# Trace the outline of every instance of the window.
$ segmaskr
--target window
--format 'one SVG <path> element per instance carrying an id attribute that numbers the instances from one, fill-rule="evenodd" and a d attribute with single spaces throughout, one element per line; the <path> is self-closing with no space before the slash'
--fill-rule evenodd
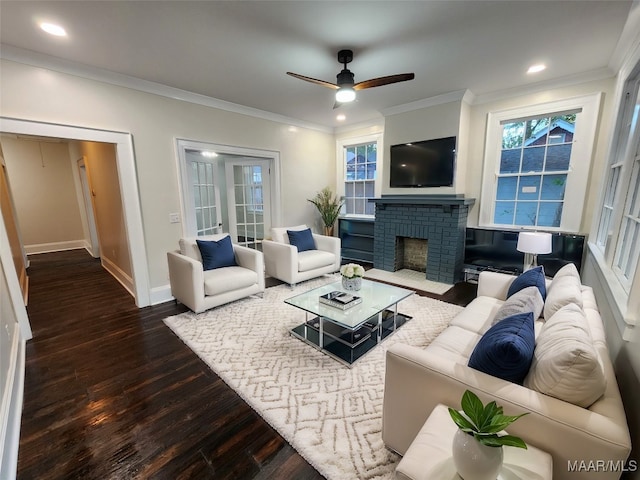
<path id="1" fill-rule="evenodd" d="M 344 213 L 348 215 L 375 216 L 375 205 L 367 200 L 379 196 L 378 154 L 381 142 L 379 136 L 375 135 L 366 138 L 352 139 L 347 143 L 338 143 L 338 150 L 341 163 L 339 170 L 341 177 L 338 184 L 344 187 Z"/>
<path id="2" fill-rule="evenodd" d="M 497 112 L 488 114 L 487 135 L 479 222 L 481 226 L 524 228 L 579 232 L 595 136 L 600 100 L 600 93 L 586 96 Z"/>
<path id="3" fill-rule="evenodd" d="M 638 268 L 638 260 L 640 256 L 640 77 L 628 82 L 621 108 L 621 126 L 616 133 L 617 137 L 609 164 L 596 237 L 596 245 L 601 251 L 624 291 L 629 296 Z"/>
<path id="4" fill-rule="evenodd" d="M 523 121 L 509 122 L 502 125 L 502 146 L 498 173 L 494 221 L 495 225 L 547 227 L 560 227 L 565 197 L 565 186 L 568 178 L 573 135 L 577 114 L 571 113 L 561 115 L 537 117 Z M 556 140 L 569 137 L 569 141 L 563 144 Z"/>

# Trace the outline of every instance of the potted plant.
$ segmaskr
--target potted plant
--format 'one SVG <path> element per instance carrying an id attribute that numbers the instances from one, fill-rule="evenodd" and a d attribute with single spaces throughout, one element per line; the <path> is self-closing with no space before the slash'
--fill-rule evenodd
<path id="1" fill-rule="evenodd" d="M 452 451 L 454 463 L 459 474 L 464 480 L 495 480 L 501 468 L 503 459 L 503 446 L 510 446 L 527 449 L 526 444 L 521 438 L 501 433 L 508 426 L 527 413 L 514 416 L 503 415 L 503 408 L 493 401 L 484 406 L 478 397 L 468 389 L 463 395 L 461 402 L 462 412 L 449 408 L 449 412 L 453 420 L 459 428 L 454 436 Z"/>
<path id="2" fill-rule="evenodd" d="M 324 228 L 325 235 L 332 236 L 335 222 L 337 219 L 341 208 L 344 203 L 338 200 L 329 187 L 326 187 L 319 191 L 313 199 L 308 199 L 308 201 L 314 204 L 320 213 Z"/>

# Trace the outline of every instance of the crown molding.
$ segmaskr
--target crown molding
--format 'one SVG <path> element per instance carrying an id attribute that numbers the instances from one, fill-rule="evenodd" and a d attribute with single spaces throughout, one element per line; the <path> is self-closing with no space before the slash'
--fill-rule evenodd
<path id="1" fill-rule="evenodd" d="M 627 59 L 634 56 L 634 52 L 640 48 L 640 1 L 635 0 L 632 4 L 626 22 L 614 51 L 609 62 L 609 66 L 613 71 L 618 72 L 622 69 Z"/>
<path id="2" fill-rule="evenodd" d="M 384 117 L 380 117 L 354 124 L 345 125 L 334 128 L 334 135 L 343 134 L 351 132 L 357 130 L 370 128 L 372 131 L 372 133 L 378 133 L 383 130 L 384 124 Z"/>
<path id="3" fill-rule="evenodd" d="M 303 128 L 320 131 L 326 133 L 334 133 L 332 128 L 253 108 L 176 88 L 98 68 L 85 65 L 48 55 L 8 45 L 2 44 L 0 48 L 0 58 L 18 63 L 51 70 L 112 85 L 118 86 L 177 100 L 235 113 Z"/>
<path id="4" fill-rule="evenodd" d="M 552 89 L 565 87 L 614 77 L 616 75 L 608 66 L 600 69 L 550 80 L 529 84 L 525 86 L 515 87 L 495 92 L 477 95 L 472 104 L 477 105 L 522 96 Z"/>
<path id="5" fill-rule="evenodd" d="M 398 114 L 444 104 L 456 101 L 462 101 L 469 90 L 459 90 L 412 102 L 391 107 L 381 110 L 381 112 L 385 117 Z"/>

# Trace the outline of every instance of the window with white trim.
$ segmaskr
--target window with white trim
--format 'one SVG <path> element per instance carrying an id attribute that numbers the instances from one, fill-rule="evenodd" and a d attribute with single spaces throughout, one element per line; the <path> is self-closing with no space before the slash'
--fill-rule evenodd
<path id="1" fill-rule="evenodd" d="M 639 267 L 640 247 L 640 74 L 627 83 L 621 107 L 621 116 L 620 127 L 616 133 L 616 140 L 608 168 L 606 186 L 603 196 L 596 238 L 596 245 L 604 255 L 606 261 L 626 293 L 630 294 Z"/>
<path id="2" fill-rule="evenodd" d="M 593 149 L 600 101 L 600 93 L 559 101 L 490 113 L 488 118 L 483 187 L 480 203 L 480 225 L 502 228 L 524 228 L 579 232 Z"/>
<path id="3" fill-rule="evenodd" d="M 378 155 L 381 150 L 381 143 L 380 134 L 338 142 L 338 151 L 341 162 L 338 169 L 339 175 L 338 192 L 343 195 L 344 199 L 343 213 L 347 215 L 362 216 L 375 216 L 375 204 L 367 200 L 379 197 L 381 192 Z"/>

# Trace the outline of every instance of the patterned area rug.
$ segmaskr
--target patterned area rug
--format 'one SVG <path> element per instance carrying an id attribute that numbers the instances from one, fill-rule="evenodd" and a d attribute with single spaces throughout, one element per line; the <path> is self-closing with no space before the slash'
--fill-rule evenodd
<path id="1" fill-rule="evenodd" d="M 326 478 L 331 480 L 364 479 L 391 479 L 400 457 L 384 448 L 381 436 L 381 421 L 386 349 L 397 341 L 426 347 L 462 308 L 415 294 L 399 303 L 399 311 L 414 317 L 408 323 L 362 358 L 350 369 L 289 334 L 289 330 L 304 321 L 304 312 L 284 303 L 284 299 L 337 280 L 338 276 L 326 276 L 297 285 L 293 290 L 286 284 L 266 289 L 263 299 L 250 297 L 197 315 L 190 312 L 167 318 L 164 322 L 232 388 Z"/>

